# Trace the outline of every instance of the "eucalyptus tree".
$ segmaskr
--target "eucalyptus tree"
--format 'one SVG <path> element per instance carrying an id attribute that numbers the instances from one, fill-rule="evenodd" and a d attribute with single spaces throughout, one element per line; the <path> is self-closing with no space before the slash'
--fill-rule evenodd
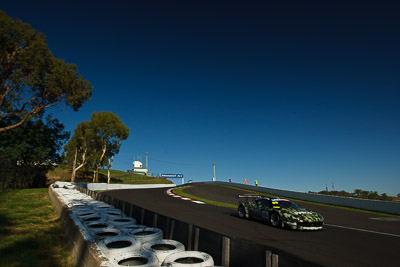
<path id="1" fill-rule="evenodd" d="M 76 172 L 83 167 L 90 163 L 95 159 L 94 155 L 98 146 L 99 146 L 99 141 L 96 134 L 92 130 L 90 122 L 84 121 L 79 123 L 75 129 L 72 137 L 64 148 L 64 150 L 66 153 L 66 160 L 72 165 L 72 169 L 71 182 L 75 182 Z"/>
<path id="2" fill-rule="evenodd" d="M 115 154 L 119 153 L 120 146 L 122 141 L 128 138 L 129 134 L 129 129 L 122 121 L 117 114 L 111 112 L 103 111 L 101 112 L 96 112 L 92 114 L 90 123 L 93 131 L 96 134 L 99 141 L 99 145 L 98 149 L 100 151 L 95 170 L 94 182 L 98 182 L 98 173 L 100 166 L 106 165 L 104 162 L 105 159 L 111 159 Z M 108 176 L 108 183 L 110 182 L 110 178 Z M 110 162 L 107 164 L 110 169 Z"/>
<path id="3" fill-rule="evenodd" d="M 66 157 L 67 160 L 72 167 L 72 172 L 71 181 L 74 182 L 76 175 L 76 171 L 85 166 L 90 165 L 94 167 L 93 182 L 98 182 L 98 176 L 99 168 L 106 165 L 109 169 L 113 166 L 111 161 L 114 155 L 118 153 L 121 145 L 121 141 L 125 140 L 129 135 L 129 129 L 120 119 L 118 115 L 111 112 L 102 111 L 93 113 L 90 121 L 81 122 L 77 126 L 71 139 L 65 147 Z M 110 175 L 108 175 L 108 183 L 110 183 Z"/>
<path id="4" fill-rule="evenodd" d="M 67 63 L 62 59 L 55 58 L 48 47 L 46 42 L 45 35 L 32 28 L 27 24 L 18 19 L 13 19 L 4 12 L 0 10 L 0 121 L 10 123 L 4 124 L 0 127 L 0 133 L 19 126 L 33 117 L 39 117 L 43 115 L 45 109 L 50 108 L 61 103 L 71 106 L 75 111 L 79 109 L 83 103 L 90 99 L 92 91 L 92 85 L 78 74 L 78 69 L 76 65 Z M 7 119 L 12 117 L 19 119 L 12 121 Z"/>

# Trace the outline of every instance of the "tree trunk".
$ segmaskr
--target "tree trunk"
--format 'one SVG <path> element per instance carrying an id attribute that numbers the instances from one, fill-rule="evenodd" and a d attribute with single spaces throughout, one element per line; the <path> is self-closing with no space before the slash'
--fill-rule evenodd
<path id="1" fill-rule="evenodd" d="M 110 174 L 110 169 L 112 169 L 113 161 L 113 155 L 110 160 L 109 158 L 108 171 L 108 177 L 107 182 L 109 185 L 111 181 Z"/>
<path id="2" fill-rule="evenodd" d="M 72 169 L 71 182 L 73 183 L 75 182 L 76 170 L 77 155 L 78 151 L 76 147 L 75 152 L 74 159 Z"/>
<path id="3" fill-rule="evenodd" d="M 11 174 L 11 161 L 9 160 L 7 160 L 3 159 L 5 160 L 0 160 L 0 168 L 1 166 L 0 173 L 0 177 L 2 177 L 2 190 L 3 192 L 6 188 L 6 182 L 9 178 Z"/>
<path id="4" fill-rule="evenodd" d="M 94 178 L 95 182 L 99 183 L 97 182 L 99 182 L 99 177 L 98 176 L 100 165 L 98 165 L 100 164 L 96 165 L 96 167 L 94 171 Z"/>
<path id="5" fill-rule="evenodd" d="M 98 163 L 96 167 L 95 174 L 95 179 L 97 183 L 98 181 L 98 175 L 100 166 L 106 152 L 106 144 L 104 144 L 102 149 L 102 153 Z"/>
<path id="6" fill-rule="evenodd" d="M 12 182 L 13 190 L 15 190 L 16 186 L 16 182 L 18 174 L 18 160 L 16 160 L 14 172 L 14 176 Z"/>
<path id="7" fill-rule="evenodd" d="M 2 177 L 2 191 L 4 191 L 5 187 L 5 181 L 7 177 L 7 172 L 8 166 L 5 162 L 7 161 L 0 160 L 0 167 L 1 165 L 0 173 L 0 177 Z"/>
<path id="8" fill-rule="evenodd" d="M 26 173 L 26 169 L 28 167 L 24 164 L 22 168 L 22 174 L 20 178 L 20 188 L 24 188 L 24 180 Z M 31 179 L 28 179 L 28 183 L 29 181 Z"/>
<path id="9" fill-rule="evenodd" d="M 72 174 L 71 178 L 71 182 L 75 182 L 76 174 L 77 170 L 78 170 L 84 166 L 86 165 L 86 158 L 87 148 L 84 149 L 82 156 L 82 161 L 80 165 L 78 166 L 76 166 L 77 158 L 77 150 L 76 148 L 75 155 L 75 156 L 73 164 Z"/>

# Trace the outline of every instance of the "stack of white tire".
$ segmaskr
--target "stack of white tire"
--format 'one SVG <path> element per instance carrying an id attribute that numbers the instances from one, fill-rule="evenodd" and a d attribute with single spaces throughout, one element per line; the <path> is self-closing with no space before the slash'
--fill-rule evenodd
<path id="1" fill-rule="evenodd" d="M 144 225 L 138 225 L 135 219 L 127 216 L 120 210 L 110 205 L 100 201 L 94 200 L 90 197 L 76 190 L 74 184 L 66 182 L 56 182 L 52 186 L 59 199 L 69 208 L 70 215 L 73 220 L 80 229 L 83 236 L 88 242 L 92 242 L 96 244 L 99 251 L 108 258 L 108 262 L 103 264 L 110 266 L 139 266 L 144 267 L 163 266 L 180 267 L 178 266 L 191 267 L 197 267 L 214 266 L 214 261 L 210 255 L 202 252 L 194 251 L 186 251 L 183 244 L 174 240 L 163 239 L 163 231 L 158 228 L 149 227 Z"/>

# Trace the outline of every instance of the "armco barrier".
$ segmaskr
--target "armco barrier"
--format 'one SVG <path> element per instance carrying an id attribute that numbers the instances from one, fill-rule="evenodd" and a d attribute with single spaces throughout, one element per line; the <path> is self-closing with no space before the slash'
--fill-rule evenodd
<path id="1" fill-rule="evenodd" d="M 248 185 L 237 183 L 222 182 L 216 181 L 218 182 L 205 182 L 212 184 L 217 184 L 233 186 L 249 190 L 254 190 L 278 196 L 314 202 L 354 208 L 371 211 L 400 215 L 400 202 L 395 202 L 375 200 L 358 199 L 354 198 L 331 196 L 316 194 L 299 192 L 284 190 L 268 188 L 265 187 Z"/>
<path id="2" fill-rule="evenodd" d="M 156 188 L 170 188 L 176 186 L 175 184 L 117 184 L 97 183 L 81 184 L 75 183 L 75 185 L 94 191 L 97 190 L 105 190 L 126 189 L 137 189 Z"/>
<path id="3" fill-rule="evenodd" d="M 246 267 L 250 266 L 255 267 L 299 266 L 321 266 L 313 263 L 281 250 L 266 246 L 257 244 L 241 239 L 229 237 L 216 232 L 165 216 L 109 196 L 103 193 L 94 192 L 85 188 L 79 187 L 77 189 L 97 199 L 113 205 L 123 211 L 127 215 L 136 219 L 138 223 L 162 229 L 164 234 L 164 238 L 179 241 L 185 245 L 186 250 L 190 250 L 201 251 L 210 254 L 213 258 L 216 265 L 227 267 Z"/>

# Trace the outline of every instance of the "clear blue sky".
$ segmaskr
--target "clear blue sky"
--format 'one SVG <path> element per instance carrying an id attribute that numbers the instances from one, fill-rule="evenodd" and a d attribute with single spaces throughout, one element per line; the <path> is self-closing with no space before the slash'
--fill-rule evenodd
<path id="1" fill-rule="evenodd" d="M 94 85 L 92 100 L 76 112 L 61 106 L 51 111 L 72 132 L 80 121 L 89 120 L 92 113 L 105 110 L 115 112 L 130 129 L 130 136 L 122 145 L 120 153 L 115 157 L 114 169 L 128 170 L 136 156 L 145 159 L 145 152 L 149 152 L 149 168 L 154 173 L 183 173 L 186 179 L 197 181 L 211 180 L 213 175 L 212 162 L 216 163 L 217 180 L 240 182 L 245 178 L 252 184 L 256 178 L 261 186 L 299 191 L 319 191 L 334 185 L 336 190 L 352 191 L 357 188 L 395 195 L 400 192 L 400 15 L 400 6 L 382 3 L 371 5 L 364 1 L 329 4 L 324 1 L 152 1 L 4 1 L 0 6 L 9 16 L 23 20 L 46 35 L 48 44 L 54 55 L 78 66 L 79 72 Z"/>

